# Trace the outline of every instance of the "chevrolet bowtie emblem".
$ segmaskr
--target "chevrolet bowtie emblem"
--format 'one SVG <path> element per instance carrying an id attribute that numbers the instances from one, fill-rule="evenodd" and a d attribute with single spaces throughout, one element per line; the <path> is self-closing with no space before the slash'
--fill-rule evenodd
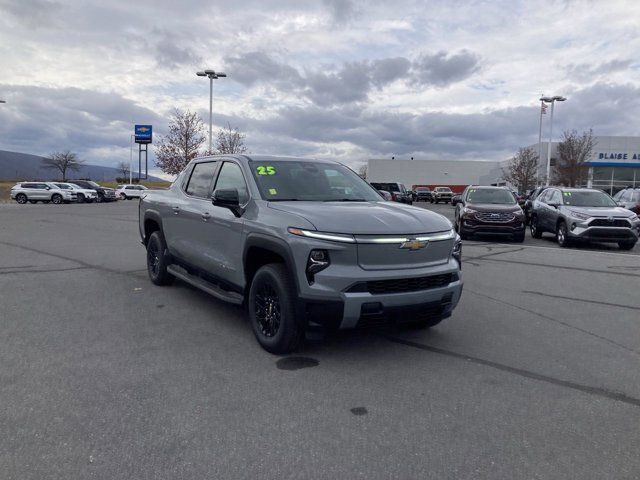
<path id="1" fill-rule="evenodd" d="M 399 248 L 402 249 L 408 249 L 412 251 L 418 250 L 426 247 L 428 242 L 423 240 L 412 239 L 402 243 Z"/>
<path id="2" fill-rule="evenodd" d="M 145 127 L 138 128 L 138 131 L 141 132 L 145 133 L 150 130 L 149 129 Z"/>

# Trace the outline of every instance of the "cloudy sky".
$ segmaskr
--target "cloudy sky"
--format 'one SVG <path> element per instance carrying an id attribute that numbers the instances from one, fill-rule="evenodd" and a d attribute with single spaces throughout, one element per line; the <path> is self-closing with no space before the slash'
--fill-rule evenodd
<path id="1" fill-rule="evenodd" d="M 194 76 L 197 69 L 212 68 L 229 74 L 214 83 L 214 127 L 229 123 L 245 132 L 250 152 L 338 158 L 355 166 L 371 157 L 502 160 L 513 154 L 515 148 L 537 142 L 540 93 L 565 95 L 570 99 L 556 109 L 554 130 L 593 128 L 598 135 L 640 135 L 640 1 L 545 2 L 527 1 L 283 0 L 157 0 L 151 2 L 72 0 L 0 0 L 0 98 L 8 102 L 0 105 L 0 149 L 39 154 L 65 149 L 76 151 L 89 163 L 112 166 L 128 157 L 132 123 L 152 123 L 157 136 L 166 130 L 168 116 L 174 107 L 194 110 L 208 119 L 208 80 Z"/>

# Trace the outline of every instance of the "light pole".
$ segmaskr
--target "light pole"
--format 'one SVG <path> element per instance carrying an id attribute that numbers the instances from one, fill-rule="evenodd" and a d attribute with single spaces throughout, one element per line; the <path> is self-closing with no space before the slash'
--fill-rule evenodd
<path id="1" fill-rule="evenodd" d="M 553 127 L 553 120 L 554 108 L 555 102 L 561 102 L 566 100 L 566 98 L 561 96 L 555 96 L 551 97 L 544 97 L 540 100 L 547 103 L 551 103 L 551 110 L 549 132 L 549 138 L 547 152 L 547 159 L 546 180 L 545 184 L 549 187 L 550 181 L 551 153 L 551 147 Z"/>
<path id="2" fill-rule="evenodd" d="M 210 80 L 210 94 L 209 125 L 209 154 L 213 153 L 212 152 L 212 90 L 213 80 L 228 76 L 224 73 L 220 72 L 217 73 L 213 70 L 207 69 L 207 70 L 196 72 L 196 75 L 202 77 L 208 77 Z"/>

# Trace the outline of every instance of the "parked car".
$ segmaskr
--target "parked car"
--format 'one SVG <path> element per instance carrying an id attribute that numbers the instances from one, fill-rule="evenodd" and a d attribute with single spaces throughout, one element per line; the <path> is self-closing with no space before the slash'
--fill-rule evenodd
<path id="1" fill-rule="evenodd" d="M 151 190 L 140 201 L 140 234 L 146 247 L 149 278 L 157 285 L 168 285 L 176 277 L 228 302 L 246 305 L 254 333 L 261 346 L 271 353 L 289 353 L 300 343 L 308 323 L 343 329 L 374 326 L 383 323 L 409 322 L 430 328 L 448 317 L 458 302 L 462 291 L 460 242 L 448 219 L 434 212 L 383 201 L 376 191 L 349 168 L 333 161 L 241 155 L 205 157 L 191 161 L 168 190 Z M 337 195 L 331 185 L 346 186 L 349 193 Z"/>
<path id="2" fill-rule="evenodd" d="M 97 193 L 97 203 L 113 201 L 117 200 L 114 189 L 106 187 L 100 185 L 95 182 L 86 180 L 73 180 L 69 182 L 81 188 L 88 189 L 94 189 Z"/>
<path id="3" fill-rule="evenodd" d="M 133 198 L 140 198 L 143 192 L 148 191 L 147 187 L 140 185 L 130 184 L 126 184 L 120 186 L 116 191 L 116 196 L 124 200 L 129 200 Z"/>
<path id="4" fill-rule="evenodd" d="M 416 187 L 414 191 L 415 191 L 415 201 L 431 201 L 432 199 L 432 194 L 431 190 L 427 187 Z"/>
<path id="5" fill-rule="evenodd" d="M 38 202 L 59 204 L 73 202 L 77 201 L 77 195 L 74 191 L 61 189 L 53 183 L 47 182 L 19 182 L 11 190 L 10 197 L 20 204 L 25 204 L 28 202 L 34 204 Z"/>
<path id="6" fill-rule="evenodd" d="M 538 196 L 548 187 L 544 186 L 540 186 L 530 191 L 526 198 L 523 206 L 523 210 L 525 214 L 525 222 L 528 226 L 530 223 L 531 214 L 533 206 L 533 203 Z"/>
<path id="7" fill-rule="evenodd" d="M 437 203 L 441 202 L 450 203 L 452 198 L 454 194 L 449 187 L 435 187 L 432 193 L 432 203 Z"/>
<path id="8" fill-rule="evenodd" d="M 451 205 L 454 206 L 458 205 L 461 201 L 461 195 L 459 194 L 455 194 L 451 199 Z"/>
<path id="9" fill-rule="evenodd" d="M 511 191 L 504 187 L 482 186 L 468 186 L 462 194 L 460 202 L 456 205 L 455 216 L 455 227 L 463 241 L 475 235 L 501 235 L 510 236 L 515 242 L 524 242 L 525 236 L 524 213 L 516 201 Z"/>
<path id="10" fill-rule="evenodd" d="M 85 189 L 73 184 L 69 183 L 55 182 L 55 185 L 59 188 L 65 190 L 70 190 L 74 191 L 77 195 L 77 203 L 91 203 L 97 199 L 97 192 L 92 189 Z"/>
<path id="11" fill-rule="evenodd" d="M 619 191 L 613 198 L 618 204 L 620 206 L 640 215 L 640 187 L 629 187 Z"/>
<path id="12" fill-rule="evenodd" d="M 412 204 L 413 200 L 411 194 L 407 190 L 404 184 L 396 182 L 372 182 L 371 184 L 375 189 L 387 191 L 391 194 L 392 200 L 401 203 Z"/>
<path id="13" fill-rule="evenodd" d="M 636 213 L 618 206 L 610 196 L 602 191 L 594 189 L 549 187 L 534 200 L 531 221 L 531 233 L 534 238 L 540 238 L 545 231 L 555 234 L 559 245 L 563 247 L 568 247 L 575 241 L 581 240 L 586 241 L 609 242 L 617 243 L 622 250 L 631 250 L 636 243 L 640 234 L 640 220 Z"/>
<path id="14" fill-rule="evenodd" d="M 387 201 L 393 201 L 392 196 L 390 192 L 383 190 L 377 190 L 378 193 Z"/>

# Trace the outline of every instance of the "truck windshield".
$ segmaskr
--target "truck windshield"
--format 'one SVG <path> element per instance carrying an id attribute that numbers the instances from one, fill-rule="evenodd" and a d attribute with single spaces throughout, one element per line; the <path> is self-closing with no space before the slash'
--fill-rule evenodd
<path id="1" fill-rule="evenodd" d="M 263 199 L 273 201 L 383 201 L 379 194 L 367 183 L 351 170 L 337 163 L 331 163 L 300 161 L 250 161 L 249 166 L 259 188 Z"/>
<path id="2" fill-rule="evenodd" d="M 617 205 L 615 201 L 610 196 L 603 192 L 597 191 L 563 191 L 563 204 L 579 207 L 616 207 Z"/>

